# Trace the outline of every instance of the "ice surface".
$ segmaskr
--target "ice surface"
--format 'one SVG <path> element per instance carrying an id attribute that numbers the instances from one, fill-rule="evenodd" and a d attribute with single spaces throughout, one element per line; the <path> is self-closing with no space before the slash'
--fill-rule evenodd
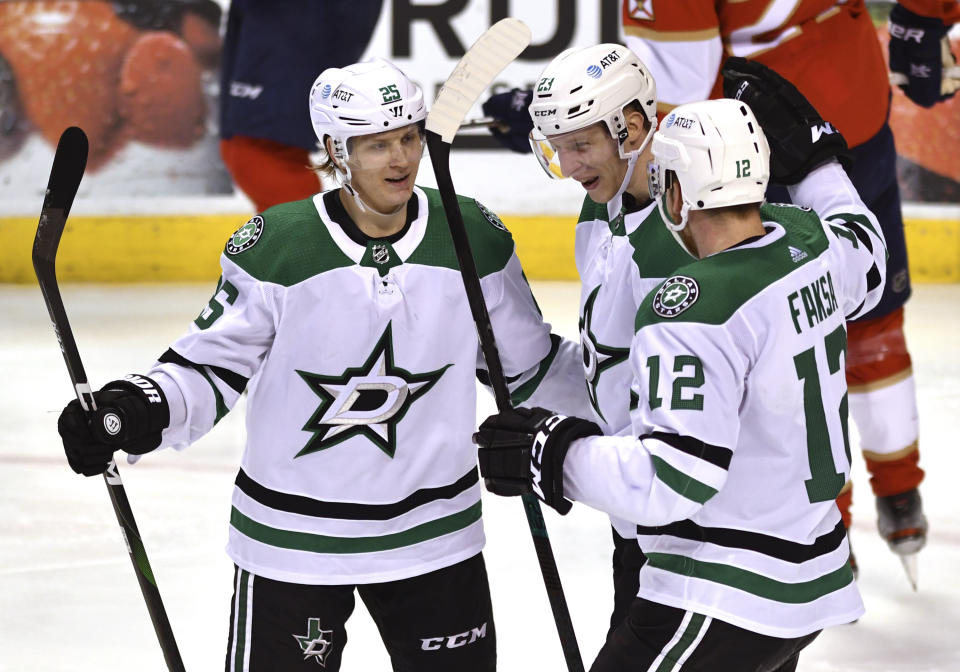
<path id="1" fill-rule="evenodd" d="M 73 394 L 38 288 L 32 287 L 0 287 L 0 603 L 0 671 L 163 671 L 164 664 L 101 478 L 76 477 L 65 464 L 55 427 L 59 411 Z M 953 572 L 960 566 L 960 514 L 952 479 L 960 468 L 956 423 L 960 413 L 960 356 L 956 353 L 960 328 L 960 286 L 918 286 L 907 310 L 906 328 L 919 390 L 922 463 L 928 474 L 922 490 L 931 527 L 930 542 L 919 558 L 920 590 L 913 594 L 898 561 L 876 534 L 872 498 L 860 458 L 856 459 L 853 541 L 860 567 L 860 585 L 868 612 L 858 623 L 826 631 L 801 657 L 800 670 L 807 672 L 960 671 L 960 582 Z M 240 407 L 185 453 L 167 451 L 120 470 L 188 671 L 223 670 L 233 566 L 224 554 L 231 490 L 243 437 Z M 88 375 L 95 387 L 124 373 L 144 370 L 206 305 L 212 286 L 111 287 L 67 287 L 63 295 Z M 501 672 L 566 669 L 519 500 L 486 497 L 483 504 L 489 545 L 485 553 L 492 584 Z M 609 571 L 610 532 L 605 515 L 577 506 L 566 518 L 544 510 L 577 635 L 588 667 L 606 632 L 612 593 Z M 344 658 L 344 672 L 389 671 L 388 658 L 361 603 L 348 624 L 350 640 Z M 533 287 L 544 313 L 560 333 L 576 338 L 577 285 L 565 283 L 535 283 Z M 493 409 L 492 400 L 482 396 L 481 417 Z"/>

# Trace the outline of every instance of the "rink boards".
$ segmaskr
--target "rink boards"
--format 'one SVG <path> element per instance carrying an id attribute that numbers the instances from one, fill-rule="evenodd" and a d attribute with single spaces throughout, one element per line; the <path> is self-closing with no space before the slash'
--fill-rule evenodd
<path id="1" fill-rule="evenodd" d="M 77 214 L 70 216 L 58 257 L 58 276 L 62 282 L 131 283 L 140 282 L 214 282 L 219 275 L 218 256 L 228 238 L 247 218 L 249 214 L 233 212 L 224 214 L 165 214 L 111 215 Z M 908 205 L 904 209 L 905 229 L 912 281 L 916 283 L 960 283 L 960 206 Z M 577 280 L 573 259 L 573 226 L 577 215 L 501 215 L 513 234 L 527 277 L 540 280 Z M 34 283 L 30 252 L 37 222 L 33 216 L 0 217 L 0 283 Z"/>

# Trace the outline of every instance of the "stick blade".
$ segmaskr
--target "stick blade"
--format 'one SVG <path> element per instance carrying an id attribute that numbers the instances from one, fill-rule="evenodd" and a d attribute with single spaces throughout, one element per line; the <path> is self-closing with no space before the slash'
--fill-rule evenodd
<path id="1" fill-rule="evenodd" d="M 78 190 L 85 168 L 89 149 L 87 137 L 83 130 L 78 127 L 73 126 L 67 128 L 60 137 L 56 150 L 41 212 L 33 248 L 33 260 L 36 271 L 38 263 L 53 263 L 66 220 Z"/>
<path id="2" fill-rule="evenodd" d="M 463 119 L 485 89 L 493 82 L 497 75 L 529 45 L 532 36 L 529 27 L 517 18 L 506 18 L 499 21 L 483 33 L 460 60 L 440 91 L 426 119 L 426 129 L 435 133 L 447 144 L 451 144 Z"/>

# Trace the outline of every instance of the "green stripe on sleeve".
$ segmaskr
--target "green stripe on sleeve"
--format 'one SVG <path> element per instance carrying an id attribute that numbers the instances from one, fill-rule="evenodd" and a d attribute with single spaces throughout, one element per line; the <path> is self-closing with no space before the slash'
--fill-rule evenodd
<path id="1" fill-rule="evenodd" d="M 698 503 L 703 504 L 716 494 L 717 490 L 687 475 L 673 467 L 660 457 L 653 454 L 652 458 L 657 477 L 669 487 L 679 494 Z"/>
<path id="2" fill-rule="evenodd" d="M 558 352 L 561 341 L 561 337 L 551 333 L 550 337 L 551 343 L 551 347 L 548 353 L 540 363 L 537 371 L 529 380 L 519 386 L 511 392 L 511 404 L 515 407 L 524 403 L 534 392 L 540 384 L 548 372 Z"/>

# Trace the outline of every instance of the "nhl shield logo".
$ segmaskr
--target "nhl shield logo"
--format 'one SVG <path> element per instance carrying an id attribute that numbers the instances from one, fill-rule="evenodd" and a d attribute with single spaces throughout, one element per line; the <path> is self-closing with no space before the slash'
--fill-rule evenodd
<path id="1" fill-rule="evenodd" d="M 685 276 L 672 276 L 665 281 L 654 297 L 652 306 L 655 313 L 661 317 L 672 318 L 685 311 L 696 302 L 699 297 L 699 287 L 695 279 Z"/>
<path id="2" fill-rule="evenodd" d="M 384 245 L 377 244 L 372 246 L 371 251 L 371 255 L 374 262 L 381 265 L 387 263 L 390 258 L 389 249 Z"/>
<path id="3" fill-rule="evenodd" d="M 252 218 L 237 230 L 231 238 L 226 247 L 226 253 L 233 255 L 238 254 L 250 248 L 258 241 L 263 229 L 264 219 L 258 215 Z"/>

